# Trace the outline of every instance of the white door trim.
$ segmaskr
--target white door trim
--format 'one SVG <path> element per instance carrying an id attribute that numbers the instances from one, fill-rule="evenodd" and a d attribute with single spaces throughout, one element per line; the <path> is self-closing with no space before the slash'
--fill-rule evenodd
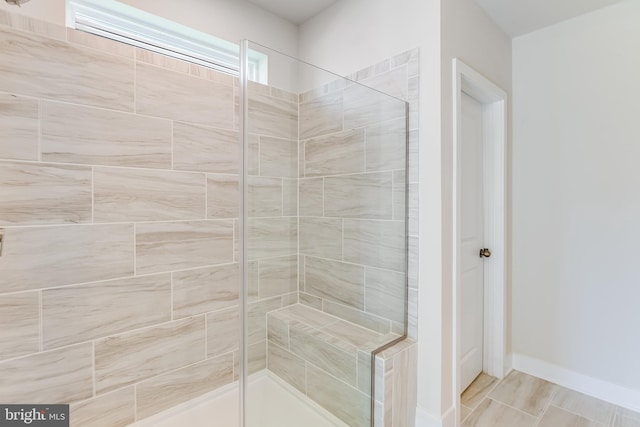
<path id="1" fill-rule="evenodd" d="M 461 200 L 460 182 L 461 116 L 461 97 L 463 92 L 478 100 L 483 106 L 483 119 L 484 183 L 485 247 L 491 248 L 492 256 L 485 262 L 484 277 L 485 286 L 484 335 L 484 371 L 489 375 L 502 378 L 506 373 L 506 184 L 507 93 L 472 68 L 455 58 L 453 64 L 453 219 L 454 228 L 453 233 L 453 273 L 455 337 L 454 341 L 455 379 L 455 401 L 460 409 L 460 372 L 459 359 L 460 337 L 460 284 L 461 277 L 460 260 L 461 256 L 460 243 L 461 218 L 459 211 Z"/>

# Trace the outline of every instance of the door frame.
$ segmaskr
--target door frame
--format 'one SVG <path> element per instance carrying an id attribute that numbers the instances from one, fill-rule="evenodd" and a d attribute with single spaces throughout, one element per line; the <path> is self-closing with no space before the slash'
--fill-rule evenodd
<path id="1" fill-rule="evenodd" d="M 454 325 L 455 401 L 460 414 L 460 352 L 461 288 L 461 246 L 460 242 L 461 218 L 459 212 L 461 204 L 461 109 L 463 92 L 480 102 L 483 108 L 483 125 L 484 233 L 485 247 L 491 248 L 492 256 L 484 262 L 484 310 L 483 371 L 490 375 L 502 379 L 507 372 L 506 341 L 506 248 L 506 207 L 507 93 L 482 75 L 455 57 L 453 63 L 453 243 L 453 259 Z"/>

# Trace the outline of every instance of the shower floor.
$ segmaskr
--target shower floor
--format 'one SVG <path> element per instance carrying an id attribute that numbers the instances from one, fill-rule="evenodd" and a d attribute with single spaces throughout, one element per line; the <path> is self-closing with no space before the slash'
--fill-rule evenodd
<path id="1" fill-rule="evenodd" d="M 305 427 L 348 427 L 347 425 L 271 373 L 263 372 L 252 376 L 247 394 L 248 407 L 247 416 L 247 427 L 299 427 L 303 421 Z M 237 385 L 224 392 L 202 397 L 134 424 L 133 427 L 239 427 L 239 400 Z"/>

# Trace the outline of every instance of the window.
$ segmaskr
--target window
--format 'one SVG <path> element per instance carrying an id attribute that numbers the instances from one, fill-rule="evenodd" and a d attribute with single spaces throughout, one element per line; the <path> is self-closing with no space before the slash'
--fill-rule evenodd
<path id="1" fill-rule="evenodd" d="M 67 0 L 67 26 L 78 30 L 87 32 L 172 57 L 235 75 L 239 75 L 239 46 L 235 44 L 153 15 L 113 0 Z M 250 80 L 267 84 L 267 75 L 268 57 L 261 53 L 250 50 L 248 72 Z"/>

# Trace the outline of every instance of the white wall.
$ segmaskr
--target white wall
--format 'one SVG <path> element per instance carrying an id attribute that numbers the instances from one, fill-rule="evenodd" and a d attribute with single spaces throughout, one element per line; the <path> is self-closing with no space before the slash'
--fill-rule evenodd
<path id="1" fill-rule="evenodd" d="M 640 235 L 640 106 L 640 1 L 628 0 L 620 4 L 514 39 L 513 251 L 513 352 L 530 358 L 635 391 L 640 398 L 640 340 L 637 335 L 640 322 L 640 256 L 638 246 Z"/>
<path id="2" fill-rule="evenodd" d="M 455 401 L 453 370 L 453 292 L 451 288 L 451 248 L 452 230 L 451 205 L 452 159 L 452 57 L 459 57 L 510 93 L 511 86 L 511 40 L 504 35 L 472 0 L 403 0 L 391 2 L 384 0 L 343 0 L 300 26 L 299 56 L 317 65 L 342 74 L 348 74 L 416 46 L 421 48 L 420 142 L 420 243 L 418 409 L 418 426 L 442 423 L 443 414 L 450 414 Z"/>

